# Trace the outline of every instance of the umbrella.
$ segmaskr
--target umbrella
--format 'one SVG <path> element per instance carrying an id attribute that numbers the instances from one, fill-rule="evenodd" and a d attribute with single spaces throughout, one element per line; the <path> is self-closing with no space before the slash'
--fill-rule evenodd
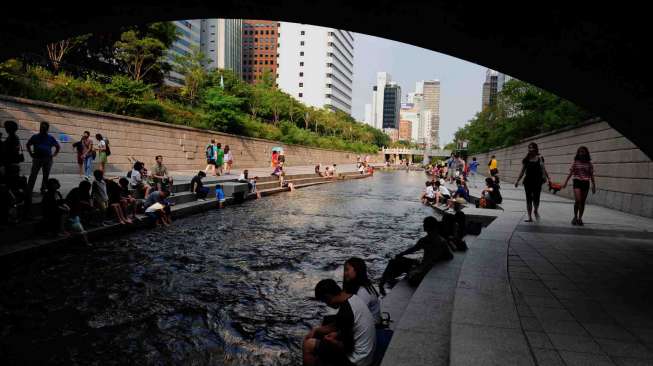
<path id="1" fill-rule="evenodd" d="M 281 147 L 273 147 L 272 150 L 272 152 L 283 152 L 283 148 Z"/>

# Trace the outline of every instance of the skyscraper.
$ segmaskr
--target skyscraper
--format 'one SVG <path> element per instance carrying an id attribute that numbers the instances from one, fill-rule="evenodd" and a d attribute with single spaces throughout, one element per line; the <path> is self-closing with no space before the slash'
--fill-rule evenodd
<path id="1" fill-rule="evenodd" d="M 238 76 L 242 76 L 242 33 L 243 21 L 239 19 L 203 19 L 201 22 L 201 51 L 208 57 L 207 69 L 215 68 L 233 70 Z"/>
<path id="2" fill-rule="evenodd" d="M 243 20 L 243 57 L 242 61 L 243 75 L 243 80 L 252 83 L 256 83 L 261 80 L 262 76 L 265 71 L 270 72 L 275 79 L 277 74 L 277 59 L 278 33 L 278 23 L 275 21 L 259 20 Z"/>
<path id="3" fill-rule="evenodd" d="M 367 124 L 371 126 L 373 125 L 372 120 L 372 114 L 373 116 L 372 109 L 372 104 L 368 104 L 370 103 L 366 104 L 365 103 L 365 107 L 364 122 Z"/>
<path id="4" fill-rule="evenodd" d="M 334 110 L 339 110 L 351 115 L 352 96 L 354 45 L 354 38 L 351 32 L 303 24 L 281 22 L 278 30 L 279 38 L 278 61 L 278 84 L 280 88 L 300 101 L 315 107 L 324 107 Z"/>
<path id="5" fill-rule="evenodd" d="M 168 51 L 167 60 L 174 65 L 176 56 L 188 56 L 193 52 L 192 48 L 199 48 L 201 41 L 201 20 L 181 20 L 172 22 L 176 28 L 178 37 L 176 41 L 172 45 Z M 177 72 L 173 69 L 164 80 L 166 84 L 174 86 L 180 86 L 184 85 L 185 79 L 184 75 Z"/>
<path id="6" fill-rule="evenodd" d="M 391 77 L 389 73 L 385 72 L 377 72 L 377 82 L 375 86 L 373 86 L 373 93 L 372 97 L 373 101 L 372 109 L 372 120 L 373 124 L 372 126 L 378 129 L 383 129 L 383 123 L 384 99 L 386 85 L 391 82 Z"/>
<path id="7" fill-rule="evenodd" d="M 489 69 L 487 69 L 486 74 L 486 79 L 483 84 L 482 97 L 482 110 L 488 107 L 496 104 L 498 91 L 498 82 L 499 72 Z"/>
<path id="8" fill-rule="evenodd" d="M 423 95 L 422 110 L 430 112 L 428 123 L 428 128 L 425 134 L 428 133 L 426 142 L 425 143 L 431 147 L 439 146 L 440 109 L 440 80 L 431 80 L 429 81 L 425 81 L 418 83 L 418 88 L 421 84 L 423 87 Z"/>
<path id="9" fill-rule="evenodd" d="M 397 83 L 391 82 L 385 86 L 383 94 L 383 103 L 382 126 L 383 129 L 399 129 L 401 98 L 401 87 Z"/>

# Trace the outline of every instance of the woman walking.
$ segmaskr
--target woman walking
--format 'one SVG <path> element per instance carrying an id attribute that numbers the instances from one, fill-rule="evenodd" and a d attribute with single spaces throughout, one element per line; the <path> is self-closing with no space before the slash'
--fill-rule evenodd
<path id="1" fill-rule="evenodd" d="M 538 212 L 540 200 L 541 188 L 542 184 L 550 180 L 544 165 L 544 160 L 542 156 L 540 156 L 538 147 L 536 143 L 532 142 L 528 146 L 528 153 L 522 161 L 523 166 L 519 176 L 515 183 L 515 187 L 518 187 L 520 179 L 525 175 L 523 183 L 526 196 L 528 218 L 525 222 L 533 222 L 532 215 L 533 213 L 537 219 L 539 219 L 539 212 Z"/>
<path id="2" fill-rule="evenodd" d="M 107 145 L 105 140 L 101 134 L 96 134 L 96 139 L 98 142 L 97 151 L 100 165 L 100 169 L 99 170 L 103 172 L 105 171 L 105 166 L 107 162 Z"/>
<path id="3" fill-rule="evenodd" d="M 230 175 L 233 164 L 233 155 L 230 149 L 229 145 L 226 145 L 224 151 L 224 157 L 225 173 L 226 175 Z"/>
<path id="4" fill-rule="evenodd" d="M 573 177 L 573 187 L 575 199 L 574 208 L 574 217 L 571 221 L 572 225 L 576 225 L 583 226 L 582 217 L 584 213 L 585 205 L 591 183 L 592 193 L 595 194 L 596 190 L 593 167 L 589 151 L 584 145 L 578 148 L 568 175 L 562 187 L 563 189 L 567 186 L 569 179 Z"/>

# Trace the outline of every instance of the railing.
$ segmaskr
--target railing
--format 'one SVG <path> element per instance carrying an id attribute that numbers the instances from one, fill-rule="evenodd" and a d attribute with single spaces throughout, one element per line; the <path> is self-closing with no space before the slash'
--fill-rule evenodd
<path id="1" fill-rule="evenodd" d="M 422 149 L 400 148 L 383 148 L 382 151 L 385 154 L 389 154 L 412 155 L 418 155 L 439 156 L 449 156 L 452 152 L 449 150 L 437 149 Z"/>

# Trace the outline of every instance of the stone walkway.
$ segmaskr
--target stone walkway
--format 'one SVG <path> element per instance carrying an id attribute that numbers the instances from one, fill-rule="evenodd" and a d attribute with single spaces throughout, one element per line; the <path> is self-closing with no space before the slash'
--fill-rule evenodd
<path id="1" fill-rule="evenodd" d="M 653 220 L 593 205 L 588 206 L 584 217 L 585 227 L 572 226 L 573 201 L 543 192 L 539 220 L 533 223 L 526 223 L 525 200 L 522 186 L 515 189 L 511 182 L 502 182 L 503 202 L 495 220 L 476 238 L 469 243 L 469 250 L 463 256 L 450 314 L 450 338 L 449 359 L 438 354 L 427 358 L 422 353 L 434 353 L 441 349 L 442 339 L 429 335 L 414 346 L 400 339 L 402 354 L 421 353 L 412 357 L 401 357 L 398 365 L 410 365 L 425 359 L 439 360 L 431 364 L 474 365 L 653 365 Z M 418 289 L 441 288 L 429 291 L 430 301 L 420 300 L 419 312 L 438 319 L 442 317 L 442 285 L 435 285 L 436 276 L 429 275 Z M 478 197 L 482 185 L 470 192 Z M 405 329 L 403 316 L 397 329 Z M 421 335 L 418 329 L 412 332 L 414 337 Z M 460 264 L 442 265 L 456 268 Z"/>

